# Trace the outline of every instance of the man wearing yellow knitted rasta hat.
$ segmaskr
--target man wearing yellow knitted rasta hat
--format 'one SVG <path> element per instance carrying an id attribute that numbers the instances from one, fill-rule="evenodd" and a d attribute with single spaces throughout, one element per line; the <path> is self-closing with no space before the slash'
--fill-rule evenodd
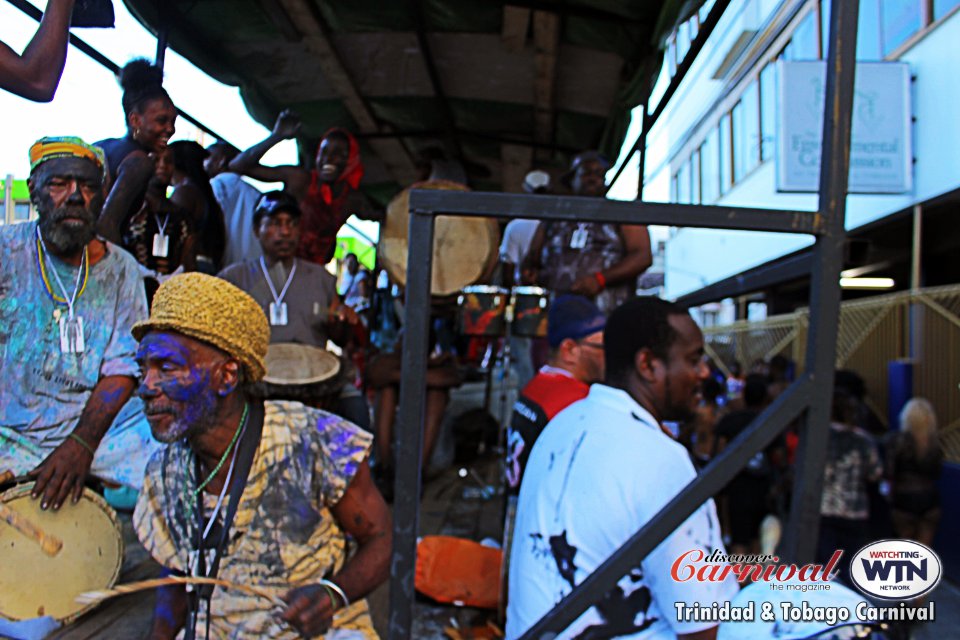
<path id="1" fill-rule="evenodd" d="M 198 273 L 190 273 L 171 279 L 157 290 L 149 320 L 135 324 L 133 328 L 134 337 L 141 341 L 149 331 L 172 331 L 209 344 L 234 358 L 242 365 L 247 382 L 258 382 L 265 374 L 264 361 L 269 341 L 269 328 L 260 306 L 247 294 L 224 280 Z"/>
<path id="2" fill-rule="evenodd" d="M 187 639 L 212 627 L 214 637 L 257 638 L 310 638 L 332 629 L 354 630 L 363 638 L 376 638 L 364 596 L 388 577 L 391 546 L 389 511 L 372 482 L 367 459 L 371 442 L 369 434 L 336 415 L 293 402 L 264 401 L 249 394 L 246 383 L 261 380 L 270 332 L 264 312 L 252 297 L 225 281 L 196 272 L 172 277 L 157 290 L 149 320 L 134 325 L 133 334 L 141 342 L 136 356 L 141 368 L 140 396 L 155 439 L 168 444 L 150 460 L 134 516 L 134 528 L 147 550 L 171 573 L 196 577 L 210 577 L 260 587 L 289 603 L 277 618 L 254 598 L 238 591 L 168 587 L 158 599 L 152 636 L 173 638 L 183 626 Z M 356 553 L 349 555 L 345 539 L 356 540 Z"/>

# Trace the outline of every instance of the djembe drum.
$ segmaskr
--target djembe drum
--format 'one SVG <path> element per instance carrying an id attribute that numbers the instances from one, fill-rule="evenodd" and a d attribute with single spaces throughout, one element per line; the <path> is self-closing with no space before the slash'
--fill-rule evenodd
<path id="1" fill-rule="evenodd" d="M 460 292 L 464 287 L 478 282 L 492 271 L 498 258 L 499 239 L 499 229 L 495 220 L 485 218 L 441 215 L 436 218 L 434 236 L 431 291 L 433 296 L 448 296 Z M 467 187 L 459 183 L 444 181 L 428 181 L 415 184 L 398 194 L 388 205 L 386 219 L 382 225 L 378 247 L 378 256 L 393 282 L 405 287 L 408 254 L 409 196 L 410 189 L 431 189 L 469 191 Z"/>
<path id="2" fill-rule="evenodd" d="M 343 377 L 340 359 L 334 354 L 315 346 L 292 343 L 275 343 L 269 345 L 265 361 L 266 373 L 264 379 L 253 387 L 253 394 L 266 400 L 292 400 L 301 402 L 308 406 L 325 409 L 331 408 L 338 398 L 345 382 Z"/>
<path id="3" fill-rule="evenodd" d="M 123 560 L 123 543 L 120 525 L 114 512 L 100 496 L 86 488 L 77 504 L 68 499 L 58 511 L 40 509 L 40 500 L 31 499 L 30 493 L 35 483 L 30 482 L 16 485 L 0 494 L 0 502 L 39 529 L 62 540 L 63 547 L 53 556 L 44 553 L 38 542 L 0 521 L 0 616 L 13 620 L 23 620 L 47 615 L 65 623 L 71 622 L 95 605 L 76 603 L 75 597 L 84 592 L 111 588 L 117 580 Z"/>

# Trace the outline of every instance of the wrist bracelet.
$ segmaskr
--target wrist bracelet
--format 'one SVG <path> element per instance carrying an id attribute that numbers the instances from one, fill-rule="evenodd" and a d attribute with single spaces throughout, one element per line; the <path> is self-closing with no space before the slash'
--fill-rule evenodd
<path id="1" fill-rule="evenodd" d="M 594 274 L 594 277 L 598 283 L 601 289 L 602 290 L 606 288 L 606 277 L 599 271 Z"/>
<path id="2" fill-rule="evenodd" d="M 67 436 L 77 442 L 85 448 L 91 455 L 91 456 L 95 456 L 95 449 L 80 436 L 76 432 L 72 432 Z"/>
<path id="3" fill-rule="evenodd" d="M 320 583 L 328 592 L 332 602 L 333 598 L 332 595 L 335 593 L 341 601 L 343 605 L 339 608 L 346 608 L 350 603 L 343 589 L 335 583 L 326 579 L 322 579 Z"/>

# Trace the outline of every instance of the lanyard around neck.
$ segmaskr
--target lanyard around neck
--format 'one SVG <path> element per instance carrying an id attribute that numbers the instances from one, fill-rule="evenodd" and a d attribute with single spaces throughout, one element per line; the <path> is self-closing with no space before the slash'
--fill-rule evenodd
<path id="1" fill-rule="evenodd" d="M 155 218 L 157 225 L 159 234 L 164 236 L 166 227 L 169 221 L 170 213 L 166 214 L 162 225 L 160 222 L 160 218 L 159 215 L 155 214 Z"/>
<path id="2" fill-rule="evenodd" d="M 259 260 L 262 271 L 271 293 L 277 306 L 281 305 L 289 287 L 291 284 L 297 269 L 297 261 L 294 259 L 291 271 L 279 295 L 278 294 L 267 269 L 265 263 L 264 258 L 262 255 Z"/>
<path id="3" fill-rule="evenodd" d="M 46 246 L 38 225 L 36 231 L 38 246 L 38 260 L 41 276 L 48 293 L 55 302 L 68 305 L 68 317 L 73 318 L 75 302 L 86 287 L 88 276 L 88 245 L 85 245 L 73 292 L 73 294 L 68 296 L 66 289 L 53 263 L 50 264 L 50 270 L 61 292 L 62 298 L 54 292 L 46 275 L 46 264 L 49 251 Z"/>

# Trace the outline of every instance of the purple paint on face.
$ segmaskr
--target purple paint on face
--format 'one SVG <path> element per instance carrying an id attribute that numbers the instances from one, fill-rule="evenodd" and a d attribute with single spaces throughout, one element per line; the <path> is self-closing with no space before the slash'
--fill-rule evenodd
<path id="1" fill-rule="evenodd" d="M 141 383 L 136 393 L 144 400 L 146 415 L 154 438 L 160 442 L 169 443 L 201 434 L 213 426 L 216 415 L 218 395 L 212 387 L 210 364 L 197 356 L 179 335 L 153 331 L 141 341 L 136 358 L 141 367 Z"/>

